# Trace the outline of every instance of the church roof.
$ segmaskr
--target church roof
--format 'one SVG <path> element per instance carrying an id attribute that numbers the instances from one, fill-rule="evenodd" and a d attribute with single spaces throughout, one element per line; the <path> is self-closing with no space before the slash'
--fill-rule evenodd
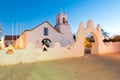
<path id="1" fill-rule="evenodd" d="M 11 39 L 15 40 L 20 37 L 17 35 L 18 36 L 14 35 L 13 36 L 11 35 L 5 35 L 5 40 L 13 40 Z"/>
<path id="2" fill-rule="evenodd" d="M 57 33 L 61 33 L 55 29 L 48 21 L 44 21 L 44 22 L 40 24 L 34 28 L 30 30 L 26 30 L 23 32 L 27 31 L 31 31 L 35 29 L 45 23 L 48 23 L 51 27 L 52 29 L 53 27 L 53 31 L 54 29 Z"/>

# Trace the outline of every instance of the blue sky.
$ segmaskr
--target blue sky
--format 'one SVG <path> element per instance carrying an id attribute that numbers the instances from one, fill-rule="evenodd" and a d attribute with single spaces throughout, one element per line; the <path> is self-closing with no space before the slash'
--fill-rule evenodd
<path id="1" fill-rule="evenodd" d="M 120 0 L 0 0 L 0 23 L 2 26 L 4 36 L 5 35 L 11 35 L 12 33 L 12 24 L 13 22 L 14 30 L 14 34 L 16 34 L 15 30 L 16 26 L 17 23 L 18 25 L 19 28 L 20 25 L 20 23 L 24 23 L 24 29 L 31 29 L 35 27 L 41 23 L 45 21 L 47 21 L 51 23 L 54 26 L 56 22 L 56 16 L 60 11 L 61 7 L 64 13 L 65 12 L 68 16 L 70 25 L 73 33 L 76 33 L 78 26 L 81 21 L 86 25 L 86 22 L 90 19 L 92 19 L 94 22 L 95 28 L 97 24 L 101 24 L 101 27 L 106 31 L 112 34 L 120 34 Z M 19 34 L 24 30 L 18 30 L 17 34 Z"/>

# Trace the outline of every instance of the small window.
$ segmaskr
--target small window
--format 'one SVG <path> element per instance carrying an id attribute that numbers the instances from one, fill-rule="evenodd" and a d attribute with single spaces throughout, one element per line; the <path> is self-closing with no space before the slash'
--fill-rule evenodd
<path id="1" fill-rule="evenodd" d="M 44 28 L 44 35 L 47 36 L 48 34 L 48 28 Z"/>
<path id="2" fill-rule="evenodd" d="M 66 22 L 64 17 L 63 20 L 64 25 Z"/>

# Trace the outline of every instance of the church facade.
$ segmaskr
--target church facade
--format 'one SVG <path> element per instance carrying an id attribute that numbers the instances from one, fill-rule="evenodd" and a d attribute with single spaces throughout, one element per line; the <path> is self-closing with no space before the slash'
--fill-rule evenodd
<path id="1" fill-rule="evenodd" d="M 37 48 L 43 47 L 41 46 L 46 45 L 48 47 L 53 47 L 55 43 L 55 42 L 59 42 L 63 47 L 68 45 L 74 42 L 73 36 L 69 25 L 68 22 L 68 18 L 66 14 L 61 12 L 62 13 L 59 13 L 56 17 L 56 25 L 53 27 L 50 23 L 46 21 L 42 23 L 36 27 L 31 30 L 25 30 L 19 37 L 16 41 L 16 42 L 15 46 L 18 47 L 23 48 L 30 43 L 35 44 L 33 45 Z"/>

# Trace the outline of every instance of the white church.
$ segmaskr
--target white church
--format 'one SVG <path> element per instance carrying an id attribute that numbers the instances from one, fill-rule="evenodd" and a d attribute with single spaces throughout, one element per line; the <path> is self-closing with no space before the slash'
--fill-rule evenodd
<path id="1" fill-rule="evenodd" d="M 57 25 L 53 26 L 48 22 L 46 21 L 42 23 L 36 27 L 30 30 L 25 30 L 19 37 L 16 41 L 15 46 L 20 48 L 24 48 L 30 43 L 35 44 L 33 45 L 37 48 L 43 47 L 41 46 L 46 45 L 48 47 L 53 47 L 55 43 L 55 42 L 59 42 L 63 47 L 71 44 L 74 42 L 73 36 L 71 31 L 70 26 L 68 23 L 68 16 L 64 13 L 60 12 L 56 17 L 56 24 Z"/>

